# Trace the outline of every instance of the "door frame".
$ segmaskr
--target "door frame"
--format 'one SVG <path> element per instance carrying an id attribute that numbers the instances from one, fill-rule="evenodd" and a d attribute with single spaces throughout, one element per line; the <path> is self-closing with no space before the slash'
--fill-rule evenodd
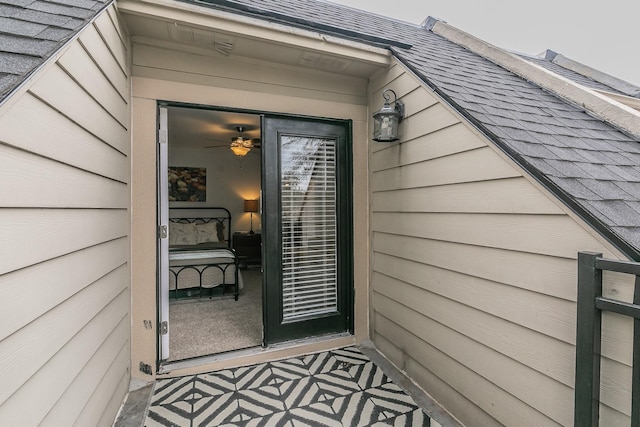
<path id="1" fill-rule="evenodd" d="M 353 192 L 353 121 L 349 119 L 339 119 L 286 113 L 270 112 L 265 111 L 186 102 L 157 100 L 156 104 L 157 118 L 157 179 L 157 216 L 156 223 L 158 234 L 162 223 L 160 204 L 160 174 L 161 170 L 160 157 L 160 139 L 164 137 L 165 143 L 169 138 L 160 131 L 161 109 L 169 107 L 183 107 L 196 109 L 213 110 L 223 112 L 248 114 L 263 117 L 267 116 L 273 118 L 340 123 L 346 127 L 346 143 L 348 148 L 343 155 L 342 162 L 347 170 L 348 178 L 340 185 L 348 189 L 344 202 L 348 205 L 348 218 L 342 219 L 339 227 L 346 227 L 347 232 L 340 235 L 341 239 L 338 243 L 343 248 L 340 256 L 345 266 L 343 274 L 347 274 L 344 282 L 348 283 L 344 299 L 344 307 L 348 312 L 345 332 L 353 335 L 355 331 L 355 292 L 354 267 Z M 165 265 L 167 270 L 166 279 L 166 289 L 168 290 L 168 239 L 166 239 L 167 253 L 165 263 L 162 263 L 162 252 L 164 251 L 161 239 L 157 238 L 157 281 L 156 285 L 157 293 L 157 339 L 157 371 L 169 355 L 168 341 L 170 327 L 164 335 L 162 322 L 168 321 L 168 291 L 166 293 L 167 307 L 163 310 L 162 278 L 161 273 Z M 263 348 L 268 346 L 267 341 L 267 318 L 265 284 L 266 280 L 266 271 L 263 277 Z M 265 156 L 263 147 L 261 155 L 262 170 L 261 189 L 265 184 Z M 261 197 L 260 210 L 264 213 L 265 199 Z M 268 220 L 263 219 L 263 229 L 268 228 Z M 263 240 L 263 266 L 265 263 L 265 245 Z M 313 334 L 305 338 L 313 338 Z M 342 210 L 339 205 L 338 211 Z"/>

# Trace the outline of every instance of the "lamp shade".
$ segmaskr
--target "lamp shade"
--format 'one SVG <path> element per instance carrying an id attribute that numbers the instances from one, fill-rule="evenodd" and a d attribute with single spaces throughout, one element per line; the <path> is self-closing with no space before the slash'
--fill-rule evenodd
<path id="1" fill-rule="evenodd" d="M 259 211 L 259 200 L 255 199 L 257 200 L 244 200 L 244 212 L 248 212 L 255 213 Z"/>

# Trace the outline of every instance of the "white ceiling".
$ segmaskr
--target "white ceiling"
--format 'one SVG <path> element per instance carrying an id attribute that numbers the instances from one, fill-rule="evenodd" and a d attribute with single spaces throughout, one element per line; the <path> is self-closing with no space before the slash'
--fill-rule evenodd
<path id="1" fill-rule="evenodd" d="M 168 107 L 168 116 L 169 142 L 173 147 L 198 148 L 223 145 L 229 146 L 232 138 L 239 135 L 236 127 L 241 126 L 245 129 L 242 134 L 245 138 L 260 139 L 260 116 L 233 112 L 228 112 L 182 107 Z"/>

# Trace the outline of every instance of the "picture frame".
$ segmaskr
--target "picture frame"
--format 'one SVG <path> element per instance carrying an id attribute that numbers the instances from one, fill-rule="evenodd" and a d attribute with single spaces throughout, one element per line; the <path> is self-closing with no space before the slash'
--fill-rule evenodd
<path id="1" fill-rule="evenodd" d="M 170 202 L 206 202 L 206 196 L 207 172 L 206 168 L 196 167 L 168 166 L 168 197 Z"/>

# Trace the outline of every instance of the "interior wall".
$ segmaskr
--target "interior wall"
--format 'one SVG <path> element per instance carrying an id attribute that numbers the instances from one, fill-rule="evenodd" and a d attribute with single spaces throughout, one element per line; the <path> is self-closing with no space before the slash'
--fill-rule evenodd
<path id="1" fill-rule="evenodd" d="M 231 233 L 250 231 L 250 214 L 244 212 L 244 200 L 259 199 L 260 195 L 261 175 L 261 158 L 260 151 L 255 149 L 244 157 L 235 156 L 228 148 L 224 147 L 209 149 L 183 148 L 173 148 L 169 140 L 169 166 L 207 168 L 206 202 L 170 202 L 168 207 L 198 207 L 202 206 L 223 207 L 229 209 L 232 218 L 231 225 Z M 257 232 L 261 229 L 261 218 L 260 213 L 253 213 L 253 230 Z"/>
<path id="2" fill-rule="evenodd" d="M 243 68 L 243 79 L 248 80 L 243 85 L 237 78 L 216 74 L 217 67 L 234 62 L 233 58 L 220 55 L 208 57 L 180 52 L 180 61 L 175 60 L 176 52 L 134 44 L 133 113 L 134 120 L 132 205 L 134 211 L 132 229 L 132 266 L 134 278 L 132 288 L 133 319 L 132 330 L 132 376 L 148 381 L 156 377 L 155 369 L 149 375 L 137 367 L 155 366 L 157 342 L 155 322 L 150 325 L 145 320 L 156 319 L 156 236 L 155 229 L 156 207 L 155 182 L 156 156 L 156 106 L 158 100 L 198 104 L 248 110 L 353 120 L 353 163 L 354 248 L 355 314 L 355 336 L 324 344 L 330 346 L 354 343 L 367 338 L 368 250 L 369 246 L 368 233 L 367 159 L 368 133 L 367 79 L 348 78 L 350 84 L 345 84 L 345 78 L 327 73 L 289 67 L 284 74 L 278 66 L 263 67 L 254 72 L 249 68 Z M 205 371 L 248 361 L 255 362 L 256 358 L 202 364 L 196 371 Z M 284 356 L 312 349 L 299 347 L 287 349 L 278 355 Z M 313 349 L 320 350 L 323 345 L 315 345 Z M 264 354 L 263 359 L 274 355 Z"/>

